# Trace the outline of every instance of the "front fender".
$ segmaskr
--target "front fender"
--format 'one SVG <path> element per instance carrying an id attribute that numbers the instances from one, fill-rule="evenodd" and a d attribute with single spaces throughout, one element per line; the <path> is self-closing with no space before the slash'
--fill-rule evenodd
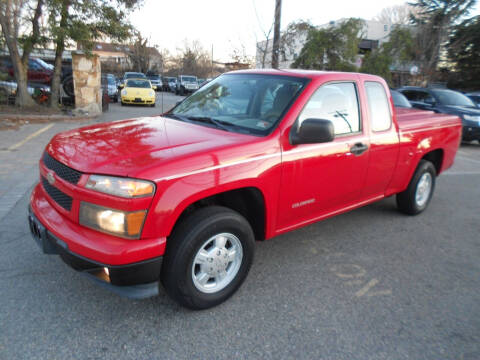
<path id="1" fill-rule="evenodd" d="M 281 177 L 281 169 L 279 157 L 271 157 L 264 159 L 225 167 L 193 174 L 186 174 L 174 179 L 162 180 L 157 185 L 157 192 L 149 211 L 142 234 L 142 238 L 146 238 L 162 236 L 168 237 L 179 217 L 188 206 L 198 201 L 227 191 L 250 187 L 257 188 L 264 197 L 265 206 L 266 238 L 270 237 L 274 232 L 276 215 Z"/>

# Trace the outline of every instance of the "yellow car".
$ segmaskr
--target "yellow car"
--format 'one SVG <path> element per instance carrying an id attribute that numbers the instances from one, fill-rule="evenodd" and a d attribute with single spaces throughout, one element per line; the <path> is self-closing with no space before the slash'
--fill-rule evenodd
<path id="1" fill-rule="evenodd" d="M 155 106 L 155 101 L 156 97 L 155 92 L 155 86 L 152 86 L 148 79 L 127 79 L 121 91 L 121 105 L 132 104 L 142 104 L 146 105 Z"/>

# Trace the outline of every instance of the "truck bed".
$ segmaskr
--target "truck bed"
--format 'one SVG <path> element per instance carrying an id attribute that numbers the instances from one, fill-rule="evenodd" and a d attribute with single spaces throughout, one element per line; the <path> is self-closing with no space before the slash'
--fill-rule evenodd
<path id="1" fill-rule="evenodd" d="M 457 115 L 439 114 L 432 111 L 428 111 L 411 108 L 396 108 L 397 116 L 397 121 L 399 128 L 400 134 L 407 132 L 439 129 L 444 127 L 459 126 L 461 127 L 461 122 Z"/>

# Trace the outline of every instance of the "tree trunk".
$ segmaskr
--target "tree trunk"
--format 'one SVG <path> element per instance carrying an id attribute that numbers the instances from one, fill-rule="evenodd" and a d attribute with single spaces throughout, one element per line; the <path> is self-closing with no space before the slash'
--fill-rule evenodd
<path id="1" fill-rule="evenodd" d="M 65 34 L 63 30 L 66 28 L 67 24 L 68 13 L 70 5 L 70 0 L 66 0 L 62 2 L 61 16 L 60 25 L 60 32 L 55 40 L 56 48 L 55 55 L 54 70 L 51 87 L 51 93 L 49 106 L 52 108 L 58 107 L 60 92 L 62 69 L 62 62 L 63 54 L 65 46 Z"/>
<path id="2" fill-rule="evenodd" d="M 54 71 L 51 86 L 51 91 L 49 107 L 54 108 L 58 106 L 60 95 L 61 80 L 62 70 L 62 60 L 64 48 L 64 43 L 61 44 L 57 43 L 55 58 L 54 65 Z"/>
<path id="3" fill-rule="evenodd" d="M 34 16 L 32 20 L 32 35 L 27 40 L 24 47 L 22 57 L 20 54 L 17 41 L 18 33 L 18 12 L 21 6 L 17 4 L 16 12 L 14 9 L 15 5 L 10 0 L 3 5 L 0 15 L 0 22 L 12 63 L 14 75 L 17 83 L 16 100 L 16 105 L 21 107 L 28 106 L 34 106 L 35 103 L 28 91 L 28 87 L 27 83 L 28 79 L 28 59 L 34 45 L 38 42 L 39 34 L 39 20 L 42 12 L 43 0 L 38 0 Z"/>

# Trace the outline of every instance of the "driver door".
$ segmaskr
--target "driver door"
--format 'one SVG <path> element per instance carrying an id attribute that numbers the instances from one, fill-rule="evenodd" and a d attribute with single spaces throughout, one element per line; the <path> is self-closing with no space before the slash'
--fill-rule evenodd
<path id="1" fill-rule="evenodd" d="M 277 228 L 279 232 L 285 231 L 295 227 L 324 217 L 353 205 L 359 202 L 367 173 L 369 153 L 369 138 L 362 125 L 358 91 L 358 85 L 355 80 L 335 83 L 328 83 L 319 87 L 303 109 L 294 128 L 308 118 L 326 119 L 333 122 L 335 130 L 335 138 L 332 142 L 317 144 L 303 144 L 295 146 L 283 152 L 282 157 L 283 172 L 280 193 L 279 213 Z"/>

